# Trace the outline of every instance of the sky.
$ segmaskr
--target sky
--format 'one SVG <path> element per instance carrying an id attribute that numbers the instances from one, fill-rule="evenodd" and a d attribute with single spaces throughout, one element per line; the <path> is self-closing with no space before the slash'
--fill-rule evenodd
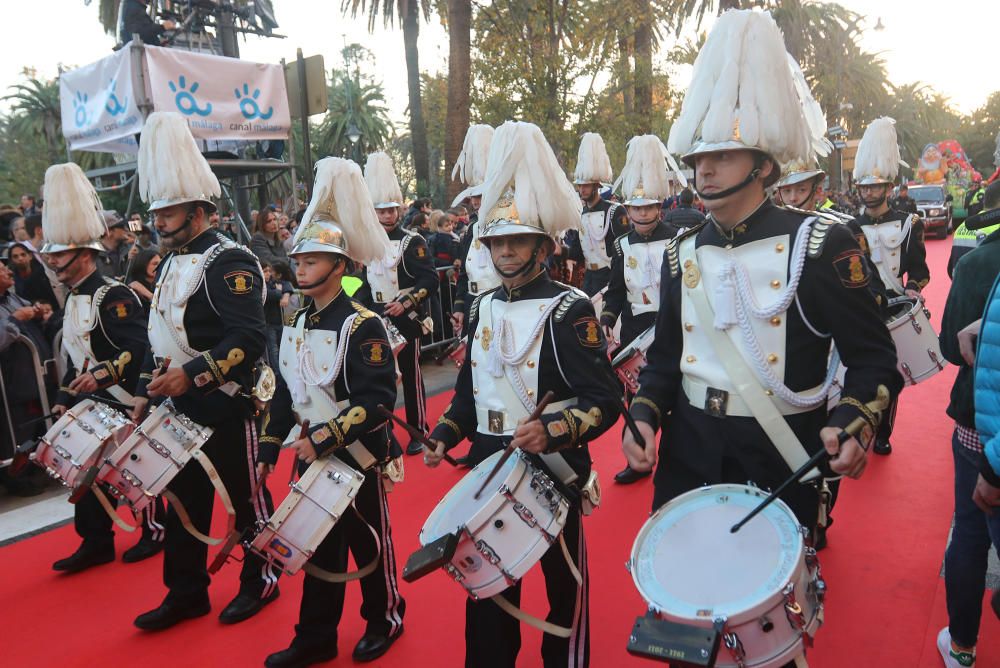
<path id="1" fill-rule="evenodd" d="M 845 7 L 869 16 L 868 29 L 862 41 L 866 49 L 880 53 L 886 62 L 889 79 L 898 84 L 920 81 L 949 97 L 956 110 L 968 114 L 983 104 L 990 93 L 1000 89 L 1000 76 L 992 65 L 995 55 L 996 26 L 1000 23 L 1000 3 L 986 0 L 878 0 L 840 0 Z M 343 18 L 339 12 L 340 0 L 274 0 L 279 32 L 288 39 L 249 38 L 241 44 L 241 58 L 262 62 L 294 59 L 297 47 L 306 55 L 323 54 L 327 69 L 344 66 L 340 53 L 344 40 L 361 43 L 375 53 L 376 75 L 385 85 L 391 119 L 402 124 L 407 106 L 405 65 L 401 30 L 382 28 L 381 21 L 373 34 L 369 34 L 365 18 Z M 0 92 L 23 80 L 22 67 L 33 67 L 42 78 L 55 76 L 61 63 L 65 68 L 89 63 L 108 55 L 116 39 L 104 34 L 97 19 L 97 0 L 86 6 L 83 0 L 35 0 L 17 4 L 17 11 L 8 15 L 0 62 Z M 421 71 L 447 72 L 447 34 L 439 20 L 432 18 L 431 23 L 422 25 L 419 43 Z M 880 17 L 885 29 L 876 33 L 872 28 Z M 682 79 L 691 71 L 687 67 L 677 75 Z M 679 87 L 688 82 L 677 80 Z"/>

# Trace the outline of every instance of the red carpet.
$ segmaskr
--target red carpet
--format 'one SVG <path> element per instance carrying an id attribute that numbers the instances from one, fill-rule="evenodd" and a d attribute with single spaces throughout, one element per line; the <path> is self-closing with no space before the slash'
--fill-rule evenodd
<path id="1" fill-rule="evenodd" d="M 827 668 L 847 666 L 934 667 L 942 665 L 934 645 L 937 631 L 946 624 L 943 580 L 939 576 L 952 510 L 951 421 L 943 414 L 954 373 L 952 369 L 903 394 L 892 456 L 872 459 L 863 480 L 844 483 L 829 548 L 820 555 L 829 590 L 825 624 L 809 657 L 811 667 Z M 130 625 L 135 615 L 157 605 L 163 597 L 159 557 L 133 566 L 116 563 L 71 577 L 52 573 L 50 563 L 76 548 L 76 536 L 69 526 L 0 549 L 0 663 L 6 666 L 86 666 L 135 664 L 145 666 L 257 666 L 268 653 L 287 646 L 297 614 L 301 578 L 283 578 L 281 598 L 256 618 L 232 628 L 220 625 L 213 614 L 159 634 L 142 634 Z M 648 482 L 625 488 L 611 485 L 611 476 L 623 464 L 618 445 L 609 435 L 592 448 L 604 486 L 604 506 L 584 523 L 590 554 L 592 666 L 654 665 L 626 655 L 625 644 L 633 619 L 645 609 L 624 566 L 634 538 L 647 515 L 652 491 Z M 408 604 L 404 636 L 376 666 L 461 666 L 463 654 L 463 591 L 447 577 L 437 572 L 414 584 L 400 583 Z M 450 469 L 426 470 L 418 458 L 407 458 L 407 480 L 389 496 L 400 565 L 417 545 L 417 532 L 432 508 L 461 475 Z M 929 304 L 938 322 L 949 285 L 944 269 L 951 240 L 927 242 L 933 280 L 928 291 Z M 363 632 L 358 587 L 351 585 L 340 631 L 341 658 L 332 664 L 350 664 L 350 650 Z M 1000 623 L 986 611 L 980 637 L 979 666 L 1000 666 Z M 229 565 L 214 579 L 211 595 L 216 614 L 237 591 L 237 567 Z M 539 666 L 540 633 L 526 628 L 519 666 Z M 540 577 L 535 572 L 527 580 L 526 609 L 544 614 Z M 271 483 L 280 500 L 290 464 L 286 459 Z M 430 400 L 429 415 L 439 415 L 449 397 L 441 396 Z M 119 551 L 129 546 L 135 539 L 119 536 Z"/>

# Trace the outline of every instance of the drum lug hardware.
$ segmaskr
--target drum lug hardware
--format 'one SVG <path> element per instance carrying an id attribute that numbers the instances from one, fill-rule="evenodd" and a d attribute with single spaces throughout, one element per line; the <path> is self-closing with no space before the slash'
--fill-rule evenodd
<path id="1" fill-rule="evenodd" d="M 913 375 L 908 364 L 904 362 L 901 362 L 900 365 L 903 374 L 906 378 L 907 384 L 911 385 L 916 383 L 915 382 Z"/>
<path id="2" fill-rule="evenodd" d="M 463 574 L 450 562 L 443 565 L 443 570 L 457 582 L 460 583 L 465 579 Z"/>
<path id="3" fill-rule="evenodd" d="M 475 547 L 480 554 L 489 561 L 491 565 L 495 566 L 500 563 L 500 558 L 493 548 L 491 548 L 483 539 L 477 539 L 475 542 Z"/>
<path id="4" fill-rule="evenodd" d="M 723 639 L 726 646 L 730 652 L 739 668 L 745 668 L 746 665 L 744 660 L 746 655 L 745 650 L 737 634 L 733 632 L 723 634 Z"/>
<path id="5" fill-rule="evenodd" d="M 910 322 L 913 328 L 917 334 L 922 334 L 922 327 L 918 321 L 911 315 L 910 318 Z"/>
<path id="6" fill-rule="evenodd" d="M 816 596 L 818 603 L 824 603 L 827 589 L 827 586 L 824 579 L 817 578 L 815 584 Z"/>
<path id="7" fill-rule="evenodd" d="M 782 591 L 785 600 L 784 606 L 789 623 L 795 630 L 802 631 L 805 627 L 805 621 L 802 609 L 795 599 L 793 583 L 789 583 Z"/>
<path id="8" fill-rule="evenodd" d="M 944 364 L 939 358 L 937 354 L 932 350 L 928 348 L 928 354 L 932 362 L 937 366 L 938 370 L 943 370 Z"/>

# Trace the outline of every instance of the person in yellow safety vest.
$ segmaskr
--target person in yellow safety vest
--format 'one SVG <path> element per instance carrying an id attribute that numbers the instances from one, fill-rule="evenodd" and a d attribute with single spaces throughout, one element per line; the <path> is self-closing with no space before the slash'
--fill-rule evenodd
<path id="1" fill-rule="evenodd" d="M 946 271 L 951 279 L 954 267 L 963 255 L 979 246 L 987 236 L 1000 229 L 1000 222 L 977 229 L 969 229 L 965 221 L 954 230 L 952 247 Z M 985 188 L 980 193 L 980 202 L 982 199 L 981 195 L 985 194 Z"/>

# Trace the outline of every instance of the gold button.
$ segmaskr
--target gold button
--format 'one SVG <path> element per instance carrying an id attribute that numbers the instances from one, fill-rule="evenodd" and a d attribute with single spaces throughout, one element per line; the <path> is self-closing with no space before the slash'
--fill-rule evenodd
<path id="1" fill-rule="evenodd" d="M 782 321 L 780 317 L 779 316 L 775 316 L 770 319 L 770 324 L 773 326 L 780 326 Z"/>
<path id="2" fill-rule="evenodd" d="M 331 344 L 332 343 L 332 339 L 331 337 L 327 337 L 325 340 L 327 344 Z"/>
<path id="3" fill-rule="evenodd" d="M 685 331 L 691 332 L 693 329 L 693 324 L 685 321 L 684 326 Z"/>
<path id="4" fill-rule="evenodd" d="M 183 327 L 178 325 L 176 328 L 179 331 L 183 331 Z"/>
<path id="5" fill-rule="evenodd" d="M 480 337 L 480 334 L 476 333 L 474 338 L 477 339 L 481 338 Z"/>
<path id="6" fill-rule="evenodd" d="M 693 262 L 689 259 L 684 261 L 683 267 L 686 269 L 690 267 L 692 263 Z"/>
<path id="7" fill-rule="evenodd" d="M 477 363 L 474 359 L 471 363 L 472 367 L 476 367 L 477 365 Z"/>
<path id="8" fill-rule="evenodd" d="M 773 394 L 774 394 L 772 390 L 766 390 L 765 394 L 768 396 L 773 396 Z"/>
<path id="9" fill-rule="evenodd" d="M 530 389 L 527 390 L 527 395 L 530 397 L 534 396 L 534 391 Z"/>
<path id="10" fill-rule="evenodd" d="M 690 355 L 686 357 L 686 362 L 689 363 L 695 363 L 696 361 L 696 357 L 692 355 Z"/>
<path id="11" fill-rule="evenodd" d="M 323 365 L 322 367 L 323 371 L 327 371 L 328 370 L 328 366 L 327 365 Z"/>
<path id="12" fill-rule="evenodd" d="M 545 305 L 543 304 L 544 305 L 539 305 L 538 310 L 541 312 L 545 310 Z"/>
<path id="13" fill-rule="evenodd" d="M 197 258 L 192 258 L 191 262 L 192 264 L 196 264 L 197 262 Z"/>
<path id="14" fill-rule="evenodd" d="M 151 324 L 147 329 L 149 330 L 147 331 L 152 331 L 153 328 Z"/>
<path id="15" fill-rule="evenodd" d="M 785 247 L 783 243 L 777 243 L 775 247 L 775 252 L 780 253 L 784 251 Z"/>
<path id="16" fill-rule="evenodd" d="M 528 368 L 534 368 L 535 366 L 535 362 L 530 360 L 527 363 Z"/>
<path id="17" fill-rule="evenodd" d="M 772 288 L 777 289 L 781 287 L 781 283 L 780 280 L 774 279 L 776 280 L 772 280 L 770 284 Z"/>
<path id="18" fill-rule="evenodd" d="M 478 388 L 474 388 L 473 392 L 476 396 L 479 393 Z"/>
<path id="19" fill-rule="evenodd" d="M 768 355 L 767 360 L 770 364 L 774 364 L 777 363 L 778 359 L 778 355 L 772 353 Z"/>
<path id="20" fill-rule="evenodd" d="M 87 339 L 89 338 L 89 333 L 84 333 L 82 338 Z M 179 327 L 178 329 L 180 329 Z"/>

